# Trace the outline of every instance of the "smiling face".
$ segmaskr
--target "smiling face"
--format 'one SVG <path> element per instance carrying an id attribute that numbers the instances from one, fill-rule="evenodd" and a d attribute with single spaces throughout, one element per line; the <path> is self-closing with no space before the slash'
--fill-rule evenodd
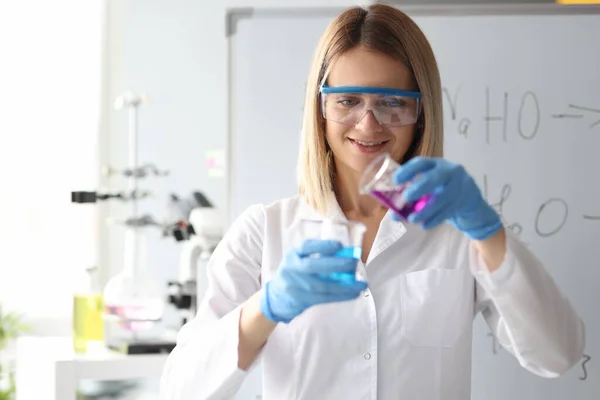
<path id="1" fill-rule="evenodd" d="M 415 124 L 398 127 L 384 126 L 380 124 L 372 111 L 366 111 L 355 125 L 347 125 L 327 119 L 325 126 L 327 142 L 333 153 L 337 174 L 359 175 L 377 155 L 383 152 L 389 153 L 395 161 L 400 161 L 411 147 L 415 134 Z M 350 86 L 360 86 L 418 91 L 411 72 L 403 63 L 385 54 L 358 46 L 346 52 L 333 63 L 327 82 L 329 87 Z"/>
<path id="2" fill-rule="evenodd" d="M 396 161 L 405 162 L 416 156 L 439 157 L 443 156 L 443 120 L 441 80 L 434 53 L 426 37 L 419 27 L 409 16 L 393 6 L 373 4 L 349 8 L 334 19 L 324 32 L 315 51 L 307 80 L 297 170 L 299 193 L 307 204 L 322 213 L 329 211 L 332 190 L 337 196 L 343 192 L 354 194 L 359 192 L 360 175 L 370 161 L 383 152 L 389 152 Z M 403 97 L 399 101 L 377 98 L 376 93 L 363 87 L 420 91 L 419 111 L 417 123 L 412 122 L 410 116 L 410 102 Z M 340 102 L 332 94 L 355 94 L 354 98 Z M 355 89 L 341 89 L 340 86 L 362 86 L 358 93 L 349 93 Z M 354 106 L 360 106 L 358 111 L 354 112 Z M 363 147 L 357 141 L 363 141 Z"/>

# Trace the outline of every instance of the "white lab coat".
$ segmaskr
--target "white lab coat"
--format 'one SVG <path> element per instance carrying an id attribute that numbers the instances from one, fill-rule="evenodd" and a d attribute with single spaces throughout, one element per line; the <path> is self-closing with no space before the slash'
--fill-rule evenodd
<path id="1" fill-rule="evenodd" d="M 263 365 L 263 400 L 389 400 L 464 400 L 470 398 L 472 323 L 479 310 L 502 345 L 528 370 L 543 377 L 556 377 L 574 365 L 582 356 L 585 343 L 584 325 L 568 301 L 539 261 L 511 232 L 507 232 L 507 255 L 500 268 L 490 275 L 476 250 L 464 235 L 447 224 L 430 231 L 384 217 L 365 266 L 359 261 L 358 273 L 368 280 L 369 289 L 353 301 L 312 307 L 289 323 L 278 325 L 260 354 Z M 301 218 L 322 218 L 297 196 L 265 206 L 251 206 L 234 223 L 218 247 L 209 263 L 209 288 L 196 317 L 181 329 L 176 347 L 166 363 L 161 384 L 161 400 L 233 399 L 248 372 L 239 369 L 237 356 L 239 315 L 242 303 L 273 277 L 288 247 L 289 228 Z M 338 207 L 329 212 L 328 217 L 346 219 Z"/>

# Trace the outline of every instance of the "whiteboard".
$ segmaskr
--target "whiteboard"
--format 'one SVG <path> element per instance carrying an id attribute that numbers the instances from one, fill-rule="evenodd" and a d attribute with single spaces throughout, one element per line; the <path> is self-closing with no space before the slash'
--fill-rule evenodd
<path id="1" fill-rule="evenodd" d="M 406 8 L 429 38 L 439 63 L 444 90 L 445 156 L 450 160 L 462 163 L 478 182 L 489 202 L 499 210 L 505 221 L 542 260 L 559 285 L 567 294 L 586 323 L 587 333 L 586 357 L 560 379 L 549 380 L 538 377 L 520 367 L 515 359 L 497 346 L 482 318 L 476 318 L 474 331 L 472 398 L 476 400 L 565 400 L 588 400 L 600 398 L 600 159 L 600 13 L 598 8 L 567 8 L 547 6 L 503 7 Z M 320 35 L 339 10 L 319 12 L 256 11 L 238 21 L 230 42 L 230 74 L 229 191 L 230 211 L 233 218 L 252 203 L 267 203 L 296 193 L 296 166 L 305 82 L 313 52 Z"/>

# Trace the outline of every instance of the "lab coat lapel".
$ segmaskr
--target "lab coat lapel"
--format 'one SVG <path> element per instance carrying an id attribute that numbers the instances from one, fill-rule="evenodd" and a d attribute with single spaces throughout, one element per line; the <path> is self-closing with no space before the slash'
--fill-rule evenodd
<path id="1" fill-rule="evenodd" d="M 392 211 L 388 211 L 381 222 L 378 230 L 366 264 L 370 264 L 374 259 L 397 241 L 407 232 L 407 227 L 403 222 L 392 220 L 391 215 Z"/>

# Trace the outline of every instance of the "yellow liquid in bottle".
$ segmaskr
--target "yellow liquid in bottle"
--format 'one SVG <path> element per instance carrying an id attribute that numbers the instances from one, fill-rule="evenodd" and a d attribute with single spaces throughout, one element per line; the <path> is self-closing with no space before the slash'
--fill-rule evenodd
<path id="1" fill-rule="evenodd" d="M 103 298 L 102 294 L 93 294 L 91 295 L 75 295 L 73 307 L 73 330 L 74 350 L 78 353 L 85 353 L 88 349 L 88 343 L 93 342 L 104 341 L 104 333 L 102 316 L 103 308 Z"/>

